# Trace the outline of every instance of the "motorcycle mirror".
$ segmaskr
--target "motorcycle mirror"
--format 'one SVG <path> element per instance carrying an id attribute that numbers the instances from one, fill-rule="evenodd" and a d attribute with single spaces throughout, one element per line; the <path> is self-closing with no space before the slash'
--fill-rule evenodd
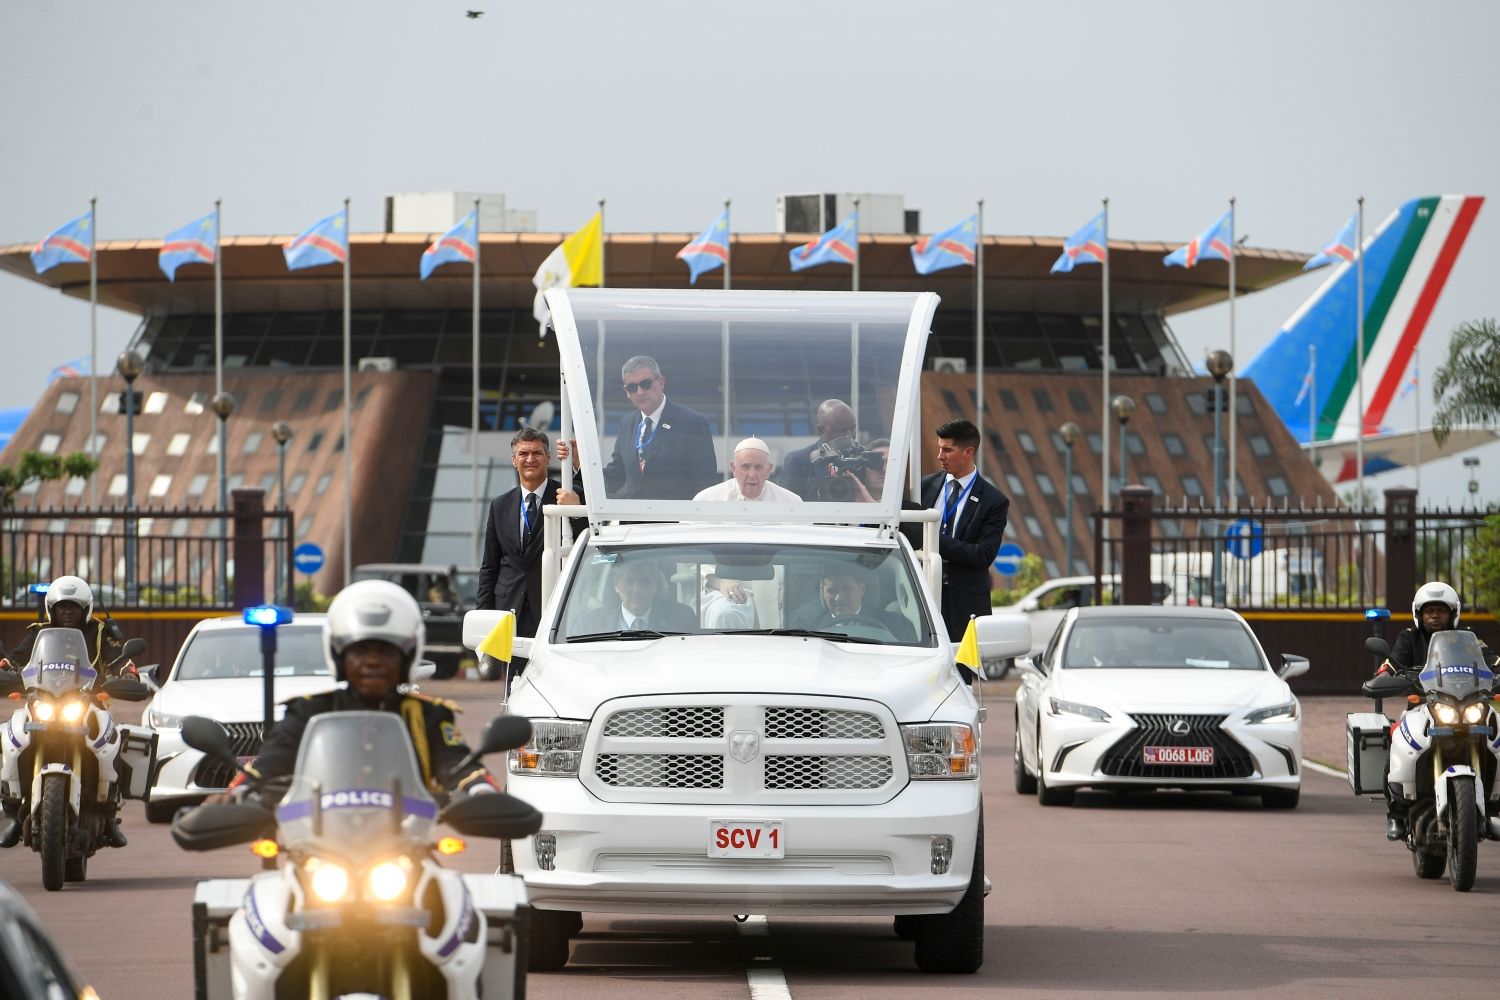
<path id="1" fill-rule="evenodd" d="M 143 682 L 129 678 L 112 678 L 104 683 L 101 689 L 103 693 L 116 700 L 132 702 L 146 701 L 151 696 L 151 691 Z"/>
<path id="2" fill-rule="evenodd" d="M 1384 657 L 1388 655 L 1390 651 L 1389 645 L 1385 639 L 1377 636 L 1367 637 L 1364 644 L 1366 651 L 1374 655 Z"/>
<path id="3" fill-rule="evenodd" d="M 172 821 L 171 832 L 174 841 L 183 849 L 191 851 L 205 851 L 252 842 L 270 831 L 274 826 L 273 818 L 265 809 L 243 803 L 207 803 L 180 813 Z"/>
<path id="4" fill-rule="evenodd" d="M 464 796 L 451 804 L 439 815 L 439 820 L 463 835 L 491 839 L 516 839 L 529 836 L 539 831 L 542 821 L 542 814 L 522 799 L 503 793 Z"/>
<path id="5" fill-rule="evenodd" d="M 239 771 L 239 765 L 228 732 L 220 723 L 206 717 L 188 716 L 182 720 L 181 732 L 183 741 L 191 748 L 195 749 L 214 759 L 231 764 Z"/>
<path id="6" fill-rule="evenodd" d="M 110 662 L 110 667 L 124 662 L 144 652 L 146 648 L 145 640 L 137 637 L 126 641 L 123 646 L 121 653 Z"/>
<path id="7" fill-rule="evenodd" d="M 8 695 L 24 691 L 24 683 L 18 671 L 12 670 L 0 670 L 0 695 Z"/>

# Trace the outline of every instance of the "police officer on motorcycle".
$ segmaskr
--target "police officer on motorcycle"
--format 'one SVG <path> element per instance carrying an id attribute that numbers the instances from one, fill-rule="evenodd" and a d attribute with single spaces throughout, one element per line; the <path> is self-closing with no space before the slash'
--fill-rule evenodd
<path id="1" fill-rule="evenodd" d="M 1419 588 L 1412 601 L 1413 627 L 1403 629 L 1387 657 L 1377 669 L 1376 676 L 1419 670 L 1426 664 L 1429 644 L 1433 633 L 1458 628 L 1462 602 L 1454 588 L 1440 581 L 1432 581 Z M 1388 781 L 1385 791 L 1388 809 L 1387 839 L 1393 841 L 1405 839 L 1407 831 L 1407 811 L 1410 805 Z M 1497 659 L 1481 641 L 1481 647 L 1493 667 Z"/>
<path id="2" fill-rule="evenodd" d="M 300 743 L 310 718 L 330 711 L 387 711 L 401 715 L 406 724 L 424 780 L 434 796 L 459 791 L 469 794 L 499 791 L 487 770 L 477 762 L 457 773 L 450 772 L 471 753 L 455 723 L 456 703 L 400 689 L 409 679 L 411 669 L 421 655 L 426 634 L 420 608 L 409 592 L 391 582 L 370 580 L 353 583 L 338 594 L 328 608 L 325 626 L 326 653 L 342 688 L 289 701 L 283 719 L 277 722 L 258 756 L 231 785 L 229 794 L 293 772 Z"/>

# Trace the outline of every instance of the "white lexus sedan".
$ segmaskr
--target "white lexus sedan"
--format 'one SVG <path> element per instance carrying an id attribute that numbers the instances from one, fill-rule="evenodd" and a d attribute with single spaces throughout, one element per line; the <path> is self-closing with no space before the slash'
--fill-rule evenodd
<path id="1" fill-rule="evenodd" d="M 203 754 L 186 746 L 181 739 L 181 718 L 191 715 L 206 716 L 224 724 L 231 734 L 235 751 L 242 761 L 253 759 L 260 751 L 263 714 L 263 670 L 258 626 L 248 625 L 239 617 L 206 620 L 197 624 L 187 636 L 169 673 L 156 675 L 160 686 L 143 713 L 143 722 L 158 732 L 157 769 L 145 808 L 149 822 L 167 823 L 181 806 L 199 803 L 205 796 L 224 790 L 234 775 L 227 765 L 203 759 Z M 276 662 L 273 674 L 276 719 L 284 713 L 283 701 L 332 688 L 336 683 L 326 663 L 322 638 L 324 615 L 297 614 L 292 623 L 278 627 Z"/>
<path id="2" fill-rule="evenodd" d="M 1296 808 L 1300 791 L 1301 729 L 1300 706 L 1285 680 L 1308 670 L 1307 658 L 1285 653 L 1275 670 L 1245 620 L 1229 609 L 1197 607 L 1102 606 L 1070 609 L 1041 655 L 1019 661 L 1022 683 L 1016 694 L 1014 777 L 1017 793 L 1036 794 L 1042 805 L 1070 805 L 1079 787 L 1126 791 L 1153 788 L 1252 791 L 1270 808 Z"/>

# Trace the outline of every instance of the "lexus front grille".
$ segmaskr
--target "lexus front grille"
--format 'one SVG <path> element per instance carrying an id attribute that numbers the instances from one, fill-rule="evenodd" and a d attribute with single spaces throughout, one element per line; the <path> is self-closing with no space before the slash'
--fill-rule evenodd
<path id="1" fill-rule="evenodd" d="M 1254 761 L 1250 753 L 1222 727 L 1225 715 L 1131 714 L 1138 726 L 1124 735 L 1100 757 L 1098 768 L 1105 776 L 1171 780 L 1185 779 L 1214 780 L 1249 778 L 1254 772 Z M 1213 765 L 1146 764 L 1143 749 L 1148 746 L 1173 747 L 1210 747 L 1213 751 Z M 1187 722 L 1187 732 L 1180 734 L 1171 731 L 1174 726 L 1181 730 L 1180 722 Z"/>

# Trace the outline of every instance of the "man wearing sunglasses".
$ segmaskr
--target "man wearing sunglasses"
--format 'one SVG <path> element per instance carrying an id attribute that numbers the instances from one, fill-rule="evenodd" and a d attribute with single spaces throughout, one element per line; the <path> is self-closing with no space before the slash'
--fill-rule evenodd
<path id="1" fill-rule="evenodd" d="M 622 367 L 623 390 L 635 410 L 622 419 L 609 463 L 603 471 L 607 496 L 614 499 L 692 499 L 699 491 L 718 481 L 716 456 L 708 423 L 703 416 L 666 398 L 666 379 L 654 357 L 642 355 L 630 358 Z M 576 467 L 577 455 L 560 442 L 559 457 L 566 459 L 571 452 Z"/>

